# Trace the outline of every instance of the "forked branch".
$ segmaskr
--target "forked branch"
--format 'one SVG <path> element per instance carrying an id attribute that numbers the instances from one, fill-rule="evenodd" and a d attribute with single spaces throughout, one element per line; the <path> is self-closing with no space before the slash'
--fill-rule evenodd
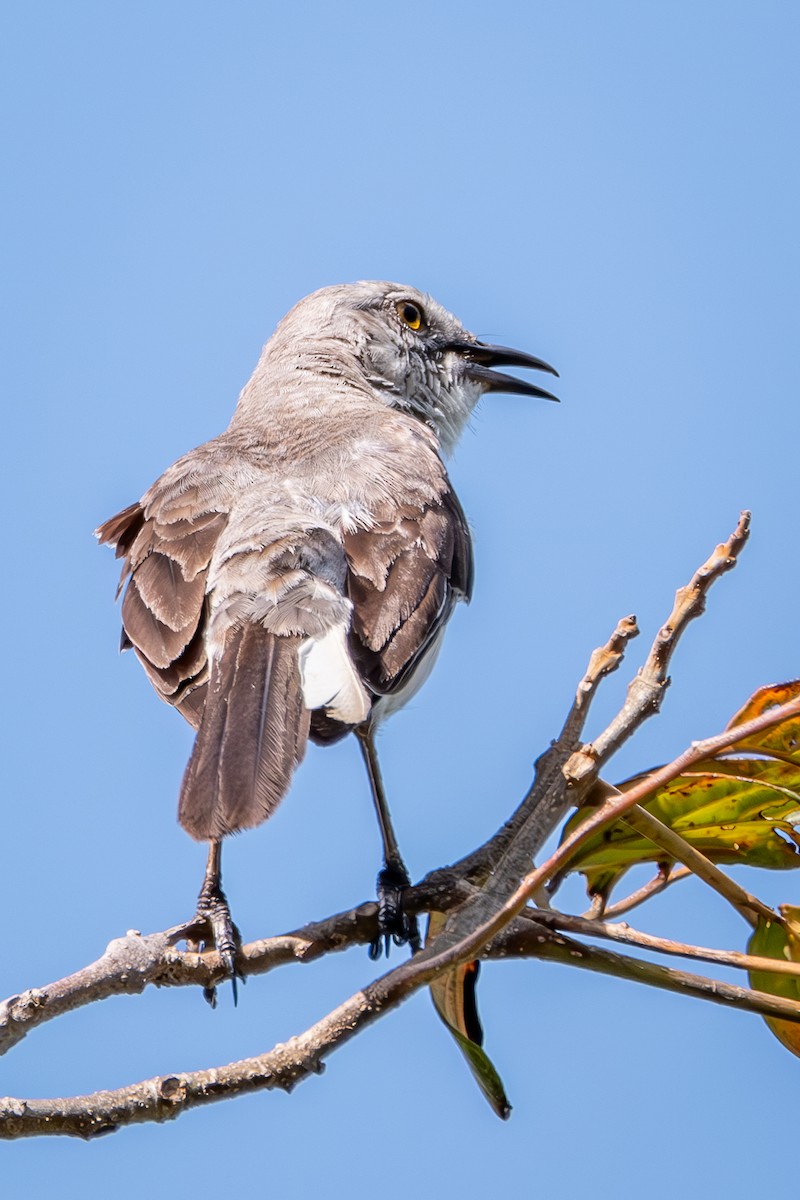
<path id="1" fill-rule="evenodd" d="M 621 795 L 612 796 L 536 870 L 530 862 L 573 804 L 579 803 L 596 781 L 599 767 L 659 706 L 668 681 L 667 668 L 675 646 L 690 621 L 703 610 L 709 586 L 734 564 L 748 536 L 749 514 L 743 513 L 735 531 L 677 594 L 673 611 L 655 639 L 643 668 L 632 682 L 622 709 L 592 744 L 580 744 L 590 705 L 601 679 L 620 664 L 628 642 L 637 632 L 634 617 L 622 619 L 606 645 L 594 652 L 558 739 L 537 761 L 534 782 L 511 819 L 481 847 L 451 867 L 432 872 L 405 897 L 410 912 L 435 911 L 449 914 L 441 934 L 423 951 L 372 982 L 298 1036 L 260 1055 L 222 1067 L 158 1077 L 116 1091 L 58 1100 L 0 1100 L 0 1137 L 12 1138 L 51 1132 L 89 1137 L 135 1122 L 170 1119 L 192 1107 L 254 1090 L 290 1089 L 300 1080 L 323 1069 L 323 1060 L 372 1022 L 444 972 L 473 958 L 538 957 L 561 961 L 790 1020 L 800 1020 L 800 1004 L 633 959 L 564 937 L 563 928 L 597 936 L 612 936 L 602 923 L 525 909 L 546 882 L 567 865 L 571 854 L 599 828 L 618 819 L 693 763 L 800 710 L 800 700 L 764 714 L 745 725 L 691 746 L 681 757 Z M 134 932 L 114 942 L 100 959 L 65 979 L 8 999 L 0 1008 L 0 1051 L 9 1049 L 40 1023 L 109 995 L 140 992 L 147 986 L 213 985 L 223 974 L 216 953 L 192 954 L 178 948 L 184 927 L 144 937 Z M 241 949 L 238 965 L 243 975 L 261 973 L 291 962 L 308 963 L 325 954 L 375 940 L 377 906 L 371 902 L 282 936 L 251 943 Z M 662 942 L 649 948 L 670 953 Z"/>

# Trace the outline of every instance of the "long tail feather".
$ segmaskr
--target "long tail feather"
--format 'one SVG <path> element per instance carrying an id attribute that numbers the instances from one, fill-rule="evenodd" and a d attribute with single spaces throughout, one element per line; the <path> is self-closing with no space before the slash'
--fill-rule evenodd
<path id="1" fill-rule="evenodd" d="M 304 755 L 309 727 L 309 711 L 304 707 L 298 659 L 298 639 L 273 635 L 256 623 L 229 631 L 223 652 L 213 663 L 204 709 L 195 745 L 184 776 L 179 805 L 179 819 L 183 827 L 198 840 L 216 838 L 257 825 L 270 816 L 288 790 L 294 769 Z"/>

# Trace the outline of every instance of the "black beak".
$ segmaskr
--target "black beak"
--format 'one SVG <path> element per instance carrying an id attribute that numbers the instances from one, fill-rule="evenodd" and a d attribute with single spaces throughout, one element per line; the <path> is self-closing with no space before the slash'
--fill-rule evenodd
<path id="1" fill-rule="evenodd" d="M 513 366 L 545 371 L 557 377 L 559 373 L 546 362 L 532 355 L 506 347 L 466 341 L 451 341 L 444 348 L 458 352 L 467 361 L 466 372 L 467 378 L 484 386 L 486 391 L 491 391 L 522 394 L 558 402 L 558 397 L 531 383 L 491 369 L 496 366 Z"/>

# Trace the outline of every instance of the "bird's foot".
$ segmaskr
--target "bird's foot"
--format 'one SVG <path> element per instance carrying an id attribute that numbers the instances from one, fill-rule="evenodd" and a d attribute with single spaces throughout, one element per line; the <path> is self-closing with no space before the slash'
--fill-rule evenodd
<path id="1" fill-rule="evenodd" d="M 237 971 L 236 958 L 241 939 L 238 929 L 233 922 L 227 899 L 218 881 L 207 879 L 204 883 L 198 898 L 197 909 L 186 938 L 188 948 L 197 953 L 209 949 L 216 949 L 220 957 L 226 978 L 231 980 L 235 1006 L 238 1001 L 238 981 L 246 982 L 244 976 Z M 203 989 L 204 998 L 213 1007 L 217 1007 L 216 986 L 210 985 Z"/>
<path id="2" fill-rule="evenodd" d="M 417 916 L 406 912 L 403 901 L 403 894 L 410 886 L 410 879 L 402 862 L 387 863 L 377 876 L 378 917 L 379 934 L 369 947 L 369 955 L 372 960 L 379 959 L 383 951 L 388 958 L 391 942 L 398 946 L 409 944 L 413 953 L 418 952 L 422 946 Z"/>

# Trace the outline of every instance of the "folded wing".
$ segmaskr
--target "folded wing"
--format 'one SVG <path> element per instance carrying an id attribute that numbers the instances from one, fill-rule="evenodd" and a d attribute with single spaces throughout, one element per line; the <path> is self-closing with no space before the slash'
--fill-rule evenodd
<path id="1" fill-rule="evenodd" d="M 195 728 L 200 725 L 208 676 L 204 632 L 207 572 L 216 542 L 227 521 L 227 513 L 216 511 L 187 511 L 184 504 L 181 509 L 184 515 L 173 517 L 173 509 L 156 502 L 133 504 L 100 526 L 97 533 L 100 542 L 116 546 L 116 555 L 124 560 L 118 593 L 126 586 L 122 606 L 122 649 L 134 648 L 160 698 L 176 706 Z"/>
<path id="2" fill-rule="evenodd" d="M 414 687 L 413 678 L 436 647 L 439 635 L 458 600 L 471 598 L 473 572 L 471 539 L 466 519 L 456 496 L 448 484 L 442 494 L 425 506 L 400 505 L 385 513 L 378 512 L 376 523 L 369 529 L 344 536 L 344 545 L 349 567 L 348 586 L 354 609 L 350 639 L 351 653 L 368 688 L 377 696 L 388 696 Z"/>

